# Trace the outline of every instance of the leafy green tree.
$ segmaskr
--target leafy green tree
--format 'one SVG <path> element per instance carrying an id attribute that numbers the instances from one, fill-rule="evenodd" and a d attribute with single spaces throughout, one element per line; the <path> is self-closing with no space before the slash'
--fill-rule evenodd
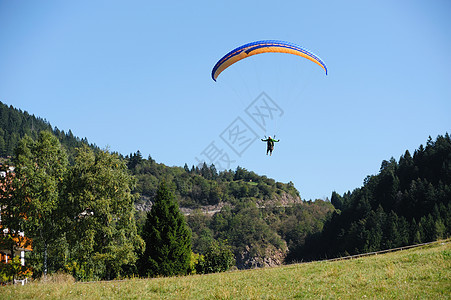
<path id="1" fill-rule="evenodd" d="M 137 233 L 137 229 L 135 221 L 134 197 L 131 192 L 135 182 L 132 176 L 128 173 L 126 163 L 116 155 L 105 151 L 94 151 L 86 146 L 78 149 L 78 153 L 75 159 L 75 164 L 70 170 L 67 181 L 67 200 L 64 207 L 66 217 L 65 221 L 66 225 L 67 239 L 71 249 L 71 260 L 79 265 L 86 279 L 93 277 L 108 279 L 114 278 L 122 274 L 127 266 L 133 265 L 137 259 L 136 251 L 143 247 L 143 242 Z"/>
<path id="2" fill-rule="evenodd" d="M 212 216 L 205 215 L 201 210 L 196 210 L 187 217 L 187 222 L 192 232 L 192 251 L 196 253 L 204 253 L 214 239 L 212 230 L 208 227 Z"/>
<path id="3" fill-rule="evenodd" d="M 26 214 L 25 230 L 28 236 L 32 238 L 34 251 L 33 254 L 38 256 L 38 260 L 42 261 L 42 272 L 47 275 L 48 269 L 48 253 L 49 246 L 59 238 L 62 233 L 60 219 L 58 212 L 58 208 L 61 204 L 62 196 L 63 183 L 68 163 L 66 153 L 56 137 L 46 130 L 40 133 L 37 141 L 33 141 L 30 137 L 26 136 L 21 140 L 16 150 L 15 165 L 14 196 L 21 204 L 18 209 Z"/>
<path id="4" fill-rule="evenodd" d="M 225 240 L 212 240 L 205 253 L 202 260 L 200 260 L 196 268 L 197 273 L 204 274 L 210 273 L 223 272 L 229 270 L 235 263 L 235 259 L 231 248 Z"/>
<path id="5" fill-rule="evenodd" d="M 140 274 L 150 276 L 164 276 L 183 275 L 189 272 L 191 256 L 191 231 L 187 225 L 184 217 L 180 211 L 174 196 L 167 186 L 166 182 L 162 182 L 158 190 L 154 204 L 151 210 L 147 215 L 147 219 L 143 231 L 143 236 L 146 243 L 146 248 L 141 261 L 142 269 Z"/>

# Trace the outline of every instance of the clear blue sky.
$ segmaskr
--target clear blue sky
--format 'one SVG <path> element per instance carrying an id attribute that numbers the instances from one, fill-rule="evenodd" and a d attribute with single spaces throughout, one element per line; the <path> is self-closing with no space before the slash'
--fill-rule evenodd
<path id="1" fill-rule="evenodd" d="M 235 169 L 237 165 L 283 182 L 292 181 L 304 199 L 326 198 L 335 190 L 341 194 L 361 186 L 365 176 L 378 173 L 382 160 L 401 156 L 407 148 L 412 152 L 430 136 L 451 132 L 451 2 L 447 0 L 427 1 L 230 1 L 22 1 L 0 0 L 0 101 L 45 119 L 61 130 L 71 130 L 74 134 L 100 146 L 126 155 L 138 150 L 169 166 L 194 165 L 198 159 L 228 155 L 232 162 L 229 167 Z M 245 43 L 263 39 L 276 39 L 290 41 L 311 50 L 325 61 L 329 70 L 328 76 L 316 65 L 304 59 L 284 54 L 264 54 L 239 62 L 222 73 L 216 83 L 210 77 L 212 67 L 225 53 Z M 268 122 L 269 130 L 263 131 L 244 110 L 264 91 L 284 113 Z M 258 139 L 274 132 L 280 140 L 271 159 L 265 155 L 265 145 Z M 228 129 L 244 128 L 247 123 L 249 136 L 231 141 Z M 227 143 L 227 139 L 235 149 L 235 153 Z"/>

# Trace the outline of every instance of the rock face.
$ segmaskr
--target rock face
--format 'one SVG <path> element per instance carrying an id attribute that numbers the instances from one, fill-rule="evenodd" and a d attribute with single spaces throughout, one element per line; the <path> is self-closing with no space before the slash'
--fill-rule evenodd
<path id="1" fill-rule="evenodd" d="M 236 265 L 238 269 L 249 269 L 267 267 L 271 267 L 278 266 L 282 265 L 286 256 L 287 252 L 286 250 L 279 249 L 272 245 L 268 245 L 265 249 L 259 251 L 252 248 L 246 245 L 246 250 L 236 257 Z"/>
<path id="2" fill-rule="evenodd" d="M 138 201 L 136 203 L 135 201 L 135 206 L 136 210 L 141 211 L 148 212 L 150 211 L 153 204 L 150 198 L 150 197 L 142 195 Z"/>
<path id="3" fill-rule="evenodd" d="M 301 198 L 298 196 L 295 197 L 287 193 L 283 193 L 280 198 L 281 204 L 282 206 L 286 206 L 302 202 Z"/>
<path id="4" fill-rule="evenodd" d="M 295 197 L 285 192 L 275 196 L 271 199 L 257 201 L 257 206 L 261 208 L 268 207 L 285 207 L 294 204 L 303 202 L 299 196 Z M 185 215 L 190 215 L 194 210 L 199 210 L 208 215 L 213 215 L 221 210 L 227 203 L 223 202 L 219 202 L 218 204 L 214 205 L 204 205 L 197 209 L 186 207 L 180 207 L 181 212 Z M 151 197 L 141 195 L 140 199 L 135 202 L 135 208 L 139 211 L 143 211 L 147 212 L 151 210 L 152 205 L 153 205 Z"/>
<path id="5" fill-rule="evenodd" d="M 282 193 L 279 195 L 275 195 L 272 199 L 268 200 L 269 199 L 263 200 L 262 198 L 259 202 L 258 200 L 257 203 L 258 207 L 284 207 L 299 203 L 302 203 L 301 197 L 297 196 L 295 197 L 287 193 Z"/>
<path id="6" fill-rule="evenodd" d="M 204 214 L 212 216 L 213 215 L 216 213 L 220 212 L 222 208 L 223 208 L 225 204 L 224 202 L 221 202 L 215 205 L 209 205 L 201 206 L 201 208 L 197 209 L 188 208 L 184 207 L 180 207 L 181 212 L 185 215 L 189 215 L 193 213 L 193 212 L 197 210 L 202 212 Z"/>
<path id="7" fill-rule="evenodd" d="M 195 211 L 200 211 L 205 214 L 210 216 L 221 211 L 225 204 L 224 202 L 221 202 L 215 205 L 208 205 L 202 206 L 198 209 L 194 209 L 186 207 L 180 207 L 180 211 L 186 216 L 190 215 L 191 214 Z M 141 196 L 140 200 L 139 201 L 135 203 L 135 206 L 136 210 L 141 211 L 149 212 L 151 210 L 153 203 L 149 197 Z"/>

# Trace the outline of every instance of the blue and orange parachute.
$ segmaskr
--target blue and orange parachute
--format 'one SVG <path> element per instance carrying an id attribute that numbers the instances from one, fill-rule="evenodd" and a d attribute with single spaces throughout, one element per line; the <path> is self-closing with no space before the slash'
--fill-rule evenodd
<path id="1" fill-rule="evenodd" d="M 212 71 L 211 77 L 215 82 L 219 74 L 233 64 L 243 59 L 257 54 L 266 53 L 286 53 L 300 56 L 310 60 L 322 67 L 325 71 L 327 76 L 327 68 L 324 62 L 317 56 L 311 52 L 295 44 L 289 42 L 274 40 L 264 40 L 262 41 L 252 42 L 239 47 L 229 52 L 217 62 Z"/>

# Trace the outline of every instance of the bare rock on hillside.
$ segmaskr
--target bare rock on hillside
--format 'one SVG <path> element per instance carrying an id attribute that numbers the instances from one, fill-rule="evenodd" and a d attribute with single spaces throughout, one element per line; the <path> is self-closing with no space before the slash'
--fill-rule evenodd
<path id="1" fill-rule="evenodd" d="M 246 245 L 246 250 L 241 253 L 236 259 L 236 266 L 240 269 L 249 269 L 265 267 L 273 267 L 282 265 L 286 256 L 287 252 L 286 250 L 280 249 L 270 244 L 265 249 L 261 250 L 256 250 Z"/>

